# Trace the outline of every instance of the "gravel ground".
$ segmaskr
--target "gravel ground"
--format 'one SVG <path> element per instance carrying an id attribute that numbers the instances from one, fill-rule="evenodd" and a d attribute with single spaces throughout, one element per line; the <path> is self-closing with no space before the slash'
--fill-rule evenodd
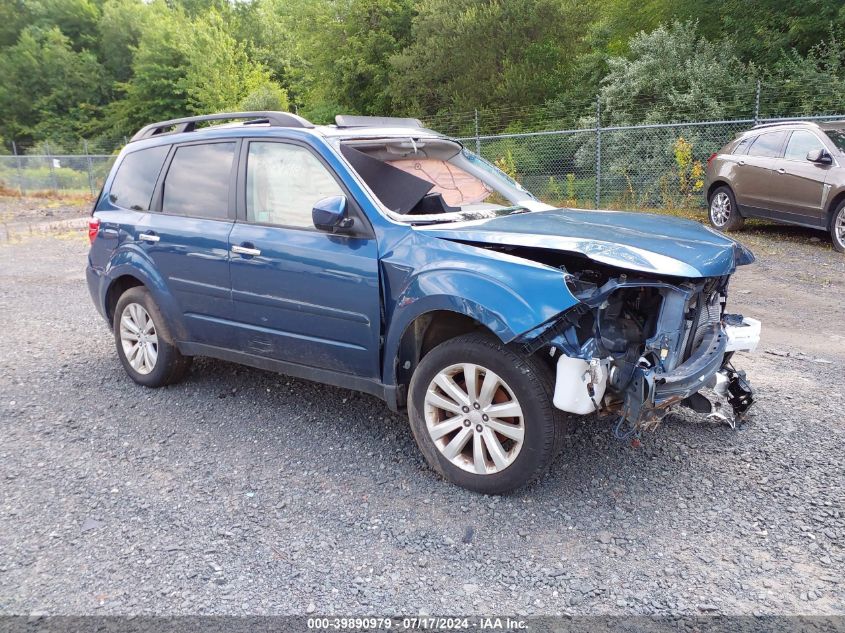
<path id="1" fill-rule="evenodd" d="M 844 614 L 845 609 L 845 492 L 843 468 L 845 377 L 845 261 L 812 232 L 759 225 L 740 236 L 758 253 L 759 263 L 736 274 L 731 307 L 764 320 L 763 342 L 759 353 L 737 355 L 759 392 L 752 418 L 736 430 L 684 416 L 673 418 L 636 448 L 613 439 L 606 418 L 578 423 L 548 475 L 532 486 L 502 498 L 478 496 L 437 480 L 417 452 L 406 421 L 372 397 L 211 360 L 199 360 L 185 383 L 158 391 L 137 387 L 123 374 L 108 331 L 90 302 L 82 273 L 88 243 L 80 230 L 0 242 L 0 613 L 82 614 L 444 614 Z"/>

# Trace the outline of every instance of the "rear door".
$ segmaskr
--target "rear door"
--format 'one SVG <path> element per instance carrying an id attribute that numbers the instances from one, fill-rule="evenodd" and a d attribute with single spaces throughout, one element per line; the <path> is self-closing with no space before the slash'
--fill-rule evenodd
<path id="1" fill-rule="evenodd" d="M 739 205 L 746 211 L 752 212 L 771 209 L 774 203 L 771 190 L 775 161 L 782 153 L 783 147 L 789 132 L 781 130 L 761 133 L 751 143 L 745 156 L 738 156 L 736 173 L 732 184 Z"/>
<path id="2" fill-rule="evenodd" d="M 232 291 L 242 350 L 278 360 L 370 378 L 378 378 L 381 326 L 377 244 L 371 233 L 354 236 L 325 233 L 314 229 L 311 211 L 317 201 L 330 196 L 345 195 L 358 226 L 369 226 L 335 173 L 314 149 L 304 144 L 277 140 L 250 140 L 242 148 L 239 196 L 239 218 L 230 235 Z"/>
<path id="3" fill-rule="evenodd" d="M 218 346 L 231 347 L 233 307 L 230 288 L 228 238 L 232 228 L 235 211 L 234 202 L 238 140 L 222 140 L 179 144 L 172 148 L 154 197 L 153 210 L 138 225 L 136 238 L 164 277 L 182 315 L 191 341 Z"/>
<path id="4" fill-rule="evenodd" d="M 817 149 L 827 149 L 817 135 L 808 130 L 793 130 L 787 142 L 783 157 L 776 160 L 772 182 L 773 216 L 785 220 L 820 226 L 825 226 L 826 216 L 823 204 L 825 196 L 825 182 L 832 166 L 814 163 L 806 159 L 808 152 Z"/>

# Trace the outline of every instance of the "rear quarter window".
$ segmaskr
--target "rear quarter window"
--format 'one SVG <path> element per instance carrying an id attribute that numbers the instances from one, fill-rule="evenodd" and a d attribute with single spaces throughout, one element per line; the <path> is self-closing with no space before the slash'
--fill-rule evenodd
<path id="1" fill-rule="evenodd" d="M 742 155 L 747 153 L 751 141 L 755 137 L 747 137 L 740 140 L 735 146 L 731 154 L 738 155 Z"/>
<path id="2" fill-rule="evenodd" d="M 154 188 L 170 146 L 166 145 L 135 151 L 125 155 L 119 166 L 108 195 L 109 201 L 113 204 L 122 208 L 145 211 L 150 209 L 151 200 Z"/>

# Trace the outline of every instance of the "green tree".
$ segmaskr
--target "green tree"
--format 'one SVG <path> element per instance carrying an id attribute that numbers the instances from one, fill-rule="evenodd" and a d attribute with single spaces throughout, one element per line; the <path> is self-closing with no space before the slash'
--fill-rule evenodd
<path id="1" fill-rule="evenodd" d="M 43 29 L 48 29 L 56 27 L 68 38 L 75 50 L 89 49 L 94 50 L 97 45 L 97 26 L 100 16 L 100 9 L 99 4 L 93 0 L 27 0 L 30 25 Z"/>
<path id="2" fill-rule="evenodd" d="M 414 0 L 350 0 L 343 2 L 324 0 L 259 0 L 253 9 L 242 11 L 242 23 L 251 25 L 249 38 L 258 58 L 271 70 L 273 78 L 288 87 L 294 100 L 306 115 L 317 120 L 325 120 L 341 110 L 365 114 L 386 114 L 392 110 L 392 98 L 389 83 L 390 57 L 400 52 L 410 41 Z"/>
<path id="3" fill-rule="evenodd" d="M 28 4 L 25 0 L 0 0 L 0 48 L 11 46 L 16 43 L 21 32 L 31 20 Z"/>
<path id="4" fill-rule="evenodd" d="M 718 0 L 703 2 L 699 0 L 664 0 L 671 6 L 670 11 L 672 16 L 682 20 L 687 19 L 697 20 L 699 34 L 712 40 L 732 40 L 737 55 L 744 61 L 753 62 L 759 66 L 771 68 L 779 61 L 785 51 L 795 50 L 801 56 L 805 55 L 824 39 L 831 26 L 845 24 L 845 4 L 840 0 Z"/>
<path id="5" fill-rule="evenodd" d="M 98 26 L 100 57 L 115 83 L 125 82 L 131 78 L 133 57 L 146 24 L 156 15 L 148 4 L 140 0 L 105 0 Z"/>
<path id="6" fill-rule="evenodd" d="M 841 114 L 843 109 L 842 96 L 845 91 L 845 28 L 840 35 L 832 28 L 826 40 L 820 42 L 809 50 L 806 55 L 802 55 L 795 49 L 783 55 L 763 84 L 763 93 L 761 97 L 761 114 L 765 117 L 830 114 Z"/>
<path id="7" fill-rule="evenodd" d="M 94 55 L 87 51 L 77 52 L 72 49 L 70 40 L 56 26 L 46 30 L 30 27 L 22 32 L 16 44 L 0 52 L 0 76 L 4 77 L 0 89 L 0 135 L 21 142 L 44 138 L 74 141 L 87 133 L 92 122 L 97 119 L 104 95 L 102 88 L 102 70 Z"/>
<path id="8" fill-rule="evenodd" d="M 266 82 L 248 94 L 239 104 L 239 109 L 245 111 L 287 111 L 289 107 L 288 96 L 285 90 L 276 84 Z"/>
<path id="9" fill-rule="evenodd" d="M 214 9 L 193 22 L 186 49 L 187 55 L 187 66 L 184 80 L 188 108 L 194 112 L 221 111 L 235 107 L 248 95 L 263 87 L 272 90 L 279 90 L 273 83 L 268 70 L 261 65 L 250 61 L 243 43 L 238 42 L 227 31 L 222 15 Z"/>
<path id="10" fill-rule="evenodd" d="M 590 1 L 564 0 L 421 0 L 419 14 L 413 21 L 413 42 L 392 59 L 391 89 L 397 108 L 430 113 L 445 109 L 469 111 L 475 108 L 495 108 L 537 105 L 566 91 L 575 55 L 581 50 L 581 32 L 590 21 L 594 3 Z"/>
<path id="11" fill-rule="evenodd" d="M 675 22 L 667 26 L 662 26 L 648 33 L 642 32 L 634 36 L 630 43 L 630 53 L 626 56 L 611 57 L 607 62 L 609 70 L 602 82 L 600 92 L 603 114 L 603 123 L 617 125 L 717 119 L 750 114 L 754 91 L 751 75 L 754 70 L 741 63 L 727 42 L 713 43 L 698 35 L 696 22 Z"/>
<path id="12" fill-rule="evenodd" d="M 107 115 L 102 132 L 127 135 L 152 121 L 163 120 L 189 114 L 186 85 L 190 23 L 183 11 L 169 8 L 159 0 L 150 5 L 151 17 L 142 25 L 137 44 L 133 51 L 130 79 L 114 86 L 121 96 L 106 107 Z"/>

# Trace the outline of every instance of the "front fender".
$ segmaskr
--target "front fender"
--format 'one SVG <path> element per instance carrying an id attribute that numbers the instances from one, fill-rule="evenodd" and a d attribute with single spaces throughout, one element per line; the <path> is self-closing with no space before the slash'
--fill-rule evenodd
<path id="1" fill-rule="evenodd" d="M 418 237 L 429 244 L 411 244 L 395 249 L 382 263 L 385 282 L 387 331 L 384 345 L 383 372 L 384 384 L 396 385 L 396 363 L 402 338 L 406 330 L 414 320 L 429 312 L 444 310 L 467 316 L 483 324 L 505 343 L 538 326 L 578 303 L 565 284 L 565 275 L 561 270 L 502 253 L 457 243 L 423 237 Z M 420 253 L 427 253 L 426 261 L 416 262 Z"/>
<path id="2" fill-rule="evenodd" d="M 105 311 L 107 293 L 112 284 L 119 278 L 127 275 L 135 278 L 142 283 L 148 289 L 167 322 L 171 332 L 176 340 L 187 340 L 187 330 L 181 312 L 175 299 L 167 286 L 163 277 L 154 264 L 142 249 L 130 243 L 122 246 L 115 251 L 105 267 L 102 274 L 99 300 Z"/>

